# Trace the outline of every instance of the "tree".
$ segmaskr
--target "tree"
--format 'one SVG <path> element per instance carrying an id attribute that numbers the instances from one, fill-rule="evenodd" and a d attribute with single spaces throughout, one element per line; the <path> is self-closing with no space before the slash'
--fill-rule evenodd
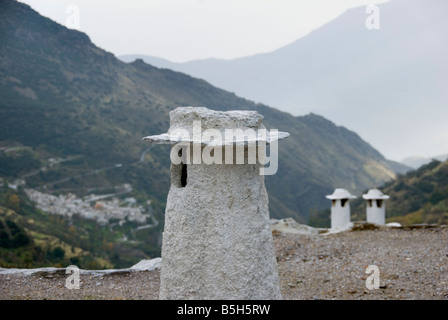
<path id="1" fill-rule="evenodd" d="M 15 212 L 19 212 L 20 208 L 20 201 L 19 197 L 15 194 L 11 194 L 13 195 L 10 195 L 7 201 L 7 207 L 15 211 Z"/>
<path id="2" fill-rule="evenodd" d="M 57 246 L 58 247 L 55 247 L 52 251 L 51 255 L 56 259 L 63 259 L 65 254 L 65 252 L 61 247 Z"/>

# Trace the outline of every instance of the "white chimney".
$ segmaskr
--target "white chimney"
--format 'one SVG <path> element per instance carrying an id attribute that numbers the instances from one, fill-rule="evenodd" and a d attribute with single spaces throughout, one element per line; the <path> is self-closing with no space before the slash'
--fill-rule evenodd
<path id="1" fill-rule="evenodd" d="M 335 229 L 339 228 L 340 229 L 347 227 L 350 222 L 350 207 L 349 200 L 357 197 L 352 195 L 346 190 L 341 188 L 335 188 L 333 195 L 327 195 L 326 198 L 332 200 L 331 209 L 331 228 Z"/>
<path id="2" fill-rule="evenodd" d="M 381 225 L 385 225 L 385 211 L 386 205 L 385 200 L 389 199 L 389 195 L 384 195 L 380 190 L 376 189 L 370 189 L 367 194 L 363 194 L 362 196 L 366 201 L 366 210 L 367 222 L 376 224 Z"/>

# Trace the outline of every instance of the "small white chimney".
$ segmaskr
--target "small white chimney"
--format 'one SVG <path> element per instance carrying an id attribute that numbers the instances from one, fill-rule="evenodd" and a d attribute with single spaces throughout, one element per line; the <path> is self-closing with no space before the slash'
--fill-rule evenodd
<path id="1" fill-rule="evenodd" d="M 345 228 L 350 222 L 350 207 L 349 200 L 357 197 L 350 194 L 347 190 L 340 188 L 335 188 L 333 195 L 327 195 L 326 198 L 332 200 L 331 211 L 331 229 L 340 228 Z"/>
<path id="2" fill-rule="evenodd" d="M 386 205 L 385 200 L 389 199 L 389 195 L 384 195 L 380 190 L 376 189 L 370 189 L 367 194 L 363 194 L 362 198 L 363 197 L 366 201 L 366 210 L 367 222 L 381 225 L 385 225 L 385 209 Z"/>

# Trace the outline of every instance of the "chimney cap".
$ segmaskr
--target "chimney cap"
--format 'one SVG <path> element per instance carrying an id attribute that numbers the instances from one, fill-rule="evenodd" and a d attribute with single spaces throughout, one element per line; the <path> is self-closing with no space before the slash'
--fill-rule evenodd
<path id="1" fill-rule="evenodd" d="M 387 195 L 384 195 L 380 190 L 376 189 L 370 189 L 368 192 L 368 193 L 362 195 L 363 198 L 367 200 L 376 199 L 387 199 L 391 198 Z"/>
<path id="2" fill-rule="evenodd" d="M 353 199 L 357 197 L 351 194 L 346 190 L 342 188 L 336 188 L 333 193 L 332 195 L 328 195 L 325 197 L 332 200 L 341 199 Z"/>
<path id="3" fill-rule="evenodd" d="M 204 145 L 217 145 L 246 144 L 261 141 L 265 141 L 269 143 L 273 141 L 284 139 L 291 135 L 287 132 L 282 132 L 275 130 L 271 131 L 267 131 L 262 123 L 263 116 L 256 111 L 247 110 L 217 111 L 211 110 L 205 107 L 178 107 L 170 112 L 170 127 L 167 133 L 151 136 L 144 137 L 143 141 L 160 144 L 172 144 L 180 142 L 195 143 L 200 143 Z M 221 133 L 222 141 L 203 141 L 201 135 L 200 140 L 196 140 L 193 134 L 195 120 L 201 123 L 200 131 L 211 129 L 217 130 Z M 227 142 L 225 133 L 226 129 L 241 129 L 233 132 L 238 134 L 234 136 Z M 243 133 L 248 129 L 254 131 L 256 137 L 248 137 Z M 267 135 L 258 134 L 259 130 L 265 130 Z M 179 132 L 186 133 L 180 136 Z"/>

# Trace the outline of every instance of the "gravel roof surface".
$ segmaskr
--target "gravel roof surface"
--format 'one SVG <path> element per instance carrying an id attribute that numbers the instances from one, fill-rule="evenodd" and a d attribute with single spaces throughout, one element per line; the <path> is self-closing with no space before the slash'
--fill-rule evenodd
<path id="1" fill-rule="evenodd" d="M 418 226 L 395 228 L 377 228 L 359 227 L 357 231 L 348 231 L 332 234 L 296 234 L 273 231 L 279 273 L 281 278 L 282 295 L 285 300 L 359 300 L 364 299 L 387 300 L 411 299 L 424 300 L 448 300 L 448 228 L 444 226 Z M 8 269 L 0 269 L 0 300 L 70 300 L 147 300 L 158 299 L 160 268 L 149 271 L 126 269 L 103 273 L 83 272 L 80 276 L 80 289 L 66 289 L 65 284 L 68 276 L 63 269 L 55 269 L 28 274 L 24 272 L 8 272 Z M 373 273 L 365 273 L 368 265 L 375 265 L 379 273 L 379 289 L 368 289 L 365 281 L 373 277 Z"/>

